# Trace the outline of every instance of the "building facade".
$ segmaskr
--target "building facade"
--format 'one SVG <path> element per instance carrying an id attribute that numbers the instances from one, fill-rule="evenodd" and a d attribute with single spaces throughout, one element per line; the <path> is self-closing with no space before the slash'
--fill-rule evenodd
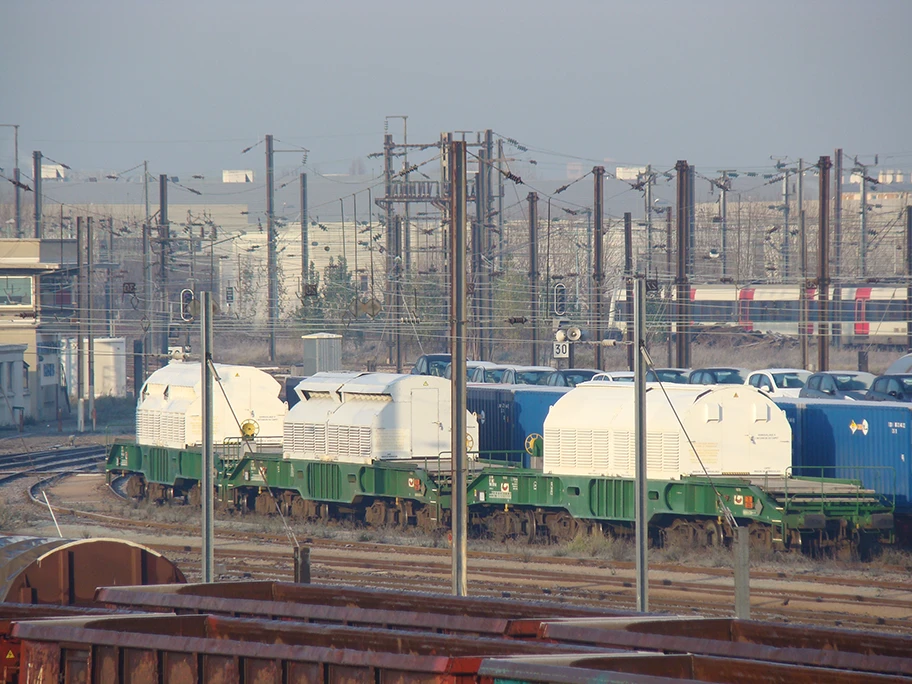
<path id="1" fill-rule="evenodd" d="M 3 389 L 12 381 L 12 396 L 21 402 L 25 416 L 41 420 L 56 419 L 58 411 L 67 412 L 67 396 L 61 391 L 62 381 L 60 370 L 59 345 L 61 337 L 76 332 L 75 280 L 76 274 L 76 245 L 74 240 L 0 239 L 0 348 L 14 347 L 22 350 L 21 370 L 15 371 L 16 360 L 12 361 L 17 379 L 9 378 L 9 360 L 2 361 Z M 8 410 L 4 401 L 0 407 L 0 421 Z"/>

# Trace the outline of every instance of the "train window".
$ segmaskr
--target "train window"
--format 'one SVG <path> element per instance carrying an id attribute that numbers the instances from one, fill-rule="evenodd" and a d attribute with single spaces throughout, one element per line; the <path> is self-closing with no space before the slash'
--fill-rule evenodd
<path id="1" fill-rule="evenodd" d="M 858 300 L 854 311 L 857 321 L 877 322 L 882 321 L 898 321 L 905 320 L 905 301 L 893 299 L 887 300 Z M 863 308 L 857 305 L 864 301 Z"/>

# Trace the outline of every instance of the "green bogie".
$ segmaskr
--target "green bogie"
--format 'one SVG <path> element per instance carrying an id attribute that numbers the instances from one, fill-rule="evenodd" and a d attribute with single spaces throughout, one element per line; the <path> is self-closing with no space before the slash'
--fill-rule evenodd
<path id="1" fill-rule="evenodd" d="M 752 546 L 764 549 L 800 549 L 809 553 L 861 554 L 892 539 L 892 507 L 875 497 L 800 497 L 738 477 L 687 477 L 676 480 L 648 480 L 646 505 L 650 538 L 653 543 L 711 547 L 730 543 L 734 533 L 728 516 L 749 530 Z M 432 533 L 450 528 L 451 485 L 449 471 L 432 472 L 415 463 L 378 461 L 370 464 L 285 459 L 279 454 L 257 453 L 239 457 L 225 453 L 216 457 L 216 498 L 221 507 L 314 520 L 344 520 L 371 526 L 417 527 Z M 633 479 L 577 475 L 554 475 L 535 470 L 500 466 L 484 466 L 471 472 L 467 490 L 470 530 L 497 539 L 563 542 L 582 534 L 601 534 L 611 537 L 633 538 L 636 503 L 636 484 Z M 133 474 L 127 490 L 133 495 L 163 501 L 174 499 L 199 504 L 200 453 L 193 450 L 168 449 L 119 443 L 110 449 L 107 467 L 109 474 Z"/>

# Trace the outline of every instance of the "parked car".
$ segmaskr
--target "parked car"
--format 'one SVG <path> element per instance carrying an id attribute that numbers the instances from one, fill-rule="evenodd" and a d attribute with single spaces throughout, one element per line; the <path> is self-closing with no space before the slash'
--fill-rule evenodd
<path id="1" fill-rule="evenodd" d="M 420 356 L 411 369 L 410 374 L 417 375 L 429 375 L 443 377 L 447 366 L 451 363 L 451 354 L 447 353 L 437 353 L 433 354 L 427 354 Z"/>
<path id="2" fill-rule="evenodd" d="M 748 372 L 746 369 L 731 367 L 713 367 L 693 370 L 690 375 L 688 380 L 689 384 L 702 384 L 706 385 L 717 384 L 744 384 Z"/>
<path id="3" fill-rule="evenodd" d="M 515 375 L 515 369 L 513 366 L 492 364 L 491 366 L 486 365 L 480 368 L 476 375 L 478 382 L 501 384 L 516 384 Z"/>
<path id="4" fill-rule="evenodd" d="M 592 377 L 592 381 L 601 382 L 634 382 L 634 373 L 631 371 L 610 371 L 606 372 L 601 372 Z"/>
<path id="5" fill-rule="evenodd" d="M 867 391 L 871 386 L 875 378 L 872 374 L 858 371 L 825 371 L 812 374 L 808 379 L 804 387 L 800 390 L 799 397 L 855 400 L 863 400 Z"/>
<path id="6" fill-rule="evenodd" d="M 896 360 L 884 371 L 884 375 L 892 375 L 912 373 L 912 354 L 905 354 Z"/>
<path id="7" fill-rule="evenodd" d="M 812 374 L 808 370 L 789 368 L 775 368 L 755 371 L 748 376 L 746 383 L 763 391 L 774 397 L 798 397 L 807 380 Z"/>
<path id="8" fill-rule="evenodd" d="M 489 367 L 496 367 L 496 363 L 485 361 L 467 361 L 467 382 L 484 382 L 483 375 L 483 369 Z M 445 370 L 444 375 L 447 379 L 452 379 L 452 364 L 448 363 Z"/>
<path id="9" fill-rule="evenodd" d="M 645 378 L 647 382 L 657 382 L 677 384 L 687 384 L 690 372 L 688 369 L 670 368 L 659 368 L 647 371 Z M 633 371 L 610 371 L 601 373 L 592 378 L 593 381 L 630 382 L 635 380 Z"/>
<path id="10" fill-rule="evenodd" d="M 567 387 L 575 387 L 577 384 L 591 380 L 595 375 L 601 372 L 596 369 L 558 369 L 553 371 L 546 379 L 545 384 L 550 386 Z"/>
<path id="11" fill-rule="evenodd" d="M 690 369 L 674 368 L 657 368 L 647 372 L 646 377 L 647 382 L 661 381 L 662 383 L 687 384 L 691 373 Z"/>
<path id="12" fill-rule="evenodd" d="M 554 372 L 553 368 L 546 366 L 518 366 L 514 368 L 514 380 L 516 384 L 533 385 L 545 385 L 550 375 Z"/>
<path id="13" fill-rule="evenodd" d="M 864 399 L 874 401 L 889 401 L 912 402 L 912 374 L 892 374 L 877 377 L 873 382 L 870 388 L 865 394 Z"/>

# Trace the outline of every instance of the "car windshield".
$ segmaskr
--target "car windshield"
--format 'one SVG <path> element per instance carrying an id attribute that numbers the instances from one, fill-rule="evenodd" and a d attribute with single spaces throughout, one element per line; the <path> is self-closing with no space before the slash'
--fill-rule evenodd
<path id="1" fill-rule="evenodd" d="M 905 393 L 912 393 L 912 378 L 902 378 L 900 379 L 902 386 L 902 391 Z"/>
<path id="2" fill-rule="evenodd" d="M 791 389 L 793 388 L 798 389 L 803 388 L 810 373 L 787 372 L 785 373 L 774 373 L 773 378 L 777 387 Z"/>
<path id="3" fill-rule="evenodd" d="M 744 379 L 740 372 L 736 370 L 721 369 L 713 371 L 713 375 L 715 376 L 716 383 L 721 384 L 744 384 Z"/>
<path id="4" fill-rule="evenodd" d="M 484 369 L 484 382 L 489 383 L 500 383 L 502 382 L 507 369 Z"/>
<path id="5" fill-rule="evenodd" d="M 649 371 L 646 376 L 646 381 L 656 381 L 657 378 L 660 382 L 678 383 L 687 383 L 687 375 L 685 372 L 670 370 L 659 370 L 655 371 Z"/>
<path id="6" fill-rule="evenodd" d="M 439 360 L 429 360 L 428 367 L 429 375 L 441 377 L 445 376 L 446 370 L 450 362 L 444 359 Z"/>
<path id="7" fill-rule="evenodd" d="M 588 381 L 595 375 L 595 371 L 575 371 L 573 372 L 564 372 L 563 376 L 568 386 L 573 387 L 580 383 Z"/>
<path id="8" fill-rule="evenodd" d="M 516 382 L 519 384 L 531 384 L 529 385 L 543 384 L 553 371 L 547 370 L 531 370 L 527 371 L 519 370 L 516 373 Z"/>
<path id="9" fill-rule="evenodd" d="M 871 381 L 865 377 L 852 375 L 838 375 L 833 377 L 834 380 L 838 389 L 843 391 L 862 390 L 868 390 L 871 384 Z"/>

